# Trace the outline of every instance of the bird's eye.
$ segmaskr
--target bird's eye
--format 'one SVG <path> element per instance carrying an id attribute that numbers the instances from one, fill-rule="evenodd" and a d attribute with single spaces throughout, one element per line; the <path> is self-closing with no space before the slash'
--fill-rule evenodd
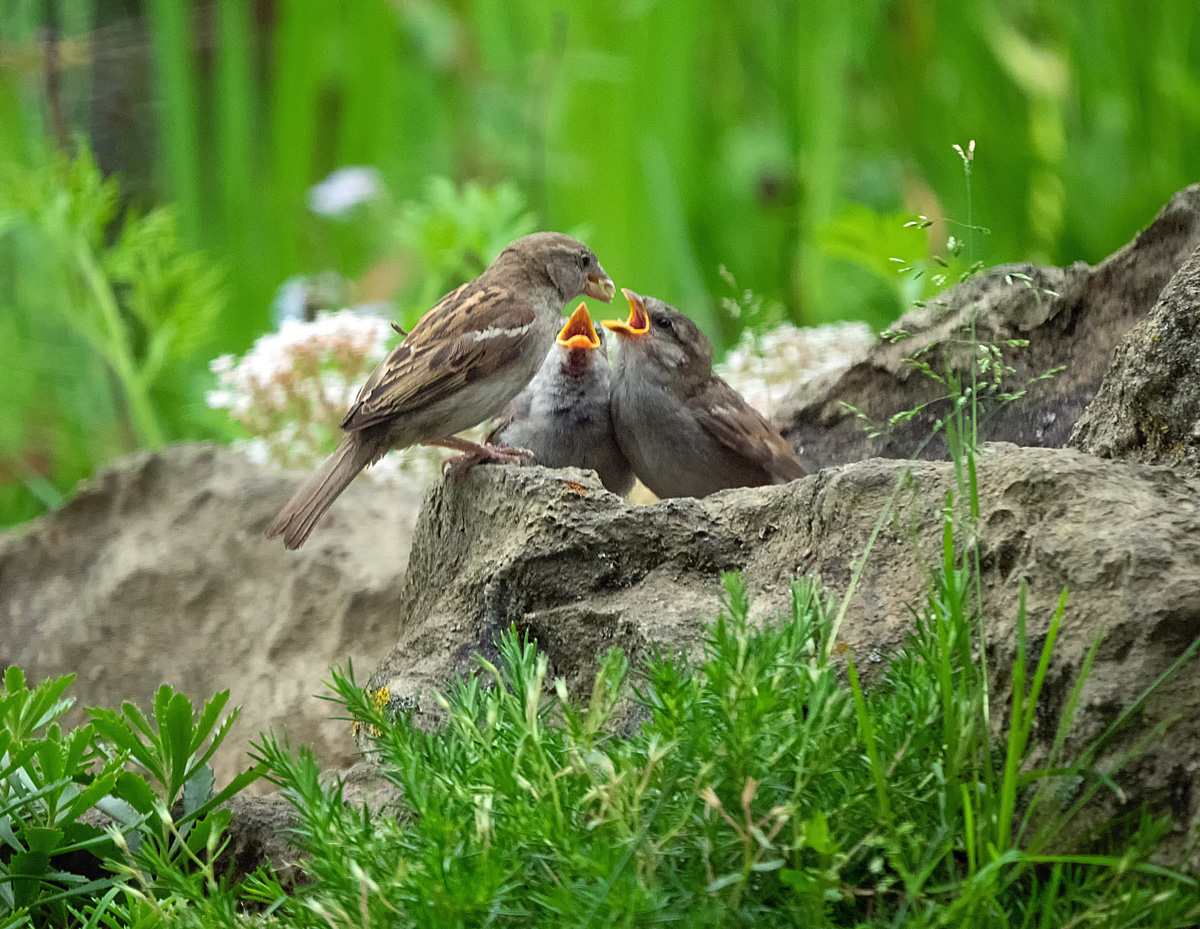
<path id="1" fill-rule="evenodd" d="M 673 325 L 669 317 L 658 317 L 654 319 L 654 323 L 657 328 L 665 332 L 671 332 L 673 329 Z"/>
<path id="2" fill-rule="evenodd" d="M 578 256 L 578 264 L 581 269 L 586 269 L 588 265 L 589 261 L 589 256 L 585 253 L 580 253 Z"/>

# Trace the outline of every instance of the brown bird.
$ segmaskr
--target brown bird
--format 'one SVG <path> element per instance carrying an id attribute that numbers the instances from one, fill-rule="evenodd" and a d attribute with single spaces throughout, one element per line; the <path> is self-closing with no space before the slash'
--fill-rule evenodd
<path id="1" fill-rule="evenodd" d="M 612 409 L 617 440 L 641 481 L 660 498 L 688 496 L 702 497 L 724 488 L 788 482 L 807 473 L 792 447 L 773 426 L 712 370 L 713 354 L 710 343 L 693 321 L 663 301 L 623 290 L 630 304 L 629 321 L 605 320 L 602 324 L 618 336 L 611 394 Z"/>
<path id="2" fill-rule="evenodd" d="M 484 441 L 531 450 L 538 463 L 551 468 L 572 467 L 595 470 L 607 490 L 623 496 L 635 483 L 632 468 L 615 441 L 610 404 L 610 369 L 601 339 L 593 326 L 585 304 L 581 303 L 561 331 L 537 374 L 509 406 L 501 420 L 494 425 Z"/>
<path id="3" fill-rule="evenodd" d="M 584 293 L 608 303 L 615 287 L 591 250 L 575 239 L 559 233 L 541 231 L 512 242 L 478 278 L 445 295 L 371 373 L 342 422 L 345 438 L 319 472 L 300 488 L 267 529 L 267 538 L 282 536 L 287 549 L 301 546 L 320 518 L 358 473 L 390 451 L 418 444 L 444 446 L 464 453 L 451 462 L 458 468 L 486 460 L 509 462 L 520 460 L 519 449 L 479 445 L 455 435 L 501 412 L 537 372 L 556 337 L 565 303 Z"/>

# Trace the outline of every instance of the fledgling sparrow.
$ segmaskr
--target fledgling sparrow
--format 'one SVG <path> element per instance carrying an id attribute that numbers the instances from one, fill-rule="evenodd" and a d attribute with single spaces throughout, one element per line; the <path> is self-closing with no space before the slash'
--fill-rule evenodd
<path id="1" fill-rule="evenodd" d="M 609 303 L 615 286 L 589 248 L 565 234 L 541 231 L 512 242 L 480 276 L 444 296 L 379 364 L 359 392 L 341 425 L 346 437 L 318 473 L 301 487 L 266 530 L 267 538 L 282 536 L 287 549 L 301 546 L 320 518 L 358 473 L 390 451 L 418 444 L 443 446 L 464 453 L 450 462 L 455 468 L 486 460 L 510 462 L 519 460 L 518 449 L 476 444 L 455 435 L 499 413 L 536 373 L 554 341 L 566 303 L 583 293 Z"/>
<path id="2" fill-rule="evenodd" d="M 639 479 L 659 497 L 704 496 L 724 488 L 788 482 L 808 473 L 790 445 L 773 426 L 712 370 L 713 354 L 709 341 L 692 320 L 663 301 L 623 290 L 630 304 L 629 321 L 605 320 L 602 324 L 618 336 L 614 363 L 611 402 L 617 440 Z"/>
<path id="3" fill-rule="evenodd" d="M 501 420 L 492 427 L 485 442 L 531 450 L 538 463 L 551 468 L 577 467 L 596 471 L 606 489 L 623 496 L 635 483 L 632 468 L 615 441 L 610 404 L 610 370 L 603 344 L 592 323 L 585 304 L 581 303 L 561 331 L 537 374 L 508 407 Z"/>

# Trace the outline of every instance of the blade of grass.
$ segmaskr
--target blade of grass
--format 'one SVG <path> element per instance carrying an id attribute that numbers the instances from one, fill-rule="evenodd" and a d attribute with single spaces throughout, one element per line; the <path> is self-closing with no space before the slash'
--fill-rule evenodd
<path id="1" fill-rule="evenodd" d="M 276 261 L 271 273 L 278 282 L 301 269 L 301 231 L 305 217 L 305 197 L 307 189 L 313 180 L 318 142 L 319 92 L 324 75 L 321 66 L 321 37 L 338 29 L 335 5 L 325 1 L 284 3 L 278 7 L 272 59 L 270 117 L 271 132 L 269 169 L 273 187 L 274 221 L 272 258 Z"/>
<path id="2" fill-rule="evenodd" d="M 160 137 L 162 141 L 168 190 L 177 204 L 181 231 L 193 245 L 201 244 L 205 226 L 202 205 L 201 167 L 198 128 L 197 77 L 193 55 L 192 5 L 184 0 L 157 0 L 146 7 L 151 32 L 158 89 L 162 99 L 160 109 Z"/>
<path id="3" fill-rule="evenodd" d="M 215 115 L 218 149 L 218 185 L 222 212 L 221 227 L 225 247 L 232 255 L 233 287 L 242 299 L 231 301 L 221 328 L 231 345 L 246 345 L 264 326 L 271 283 L 263 280 L 263 263 L 256 253 L 255 240 L 265 220 L 261 210 L 255 210 L 255 180 L 257 164 L 253 133 L 257 110 L 254 77 L 254 36 L 251 16 L 252 6 L 240 0 L 218 0 L 216 7 L 217 42 L 215 64 Z"/>
<path id="4" fill-rule="evenodd" d="M 852 692 L 860 734 L 870 765 L 877 801 L 877 809 L 879 821 L 890 830 L 892 826 L 892 819 L 887 782 L 884 769 L 879 760 L 874 728 L 853 661 L 847 660 L 847 673 Z"/>

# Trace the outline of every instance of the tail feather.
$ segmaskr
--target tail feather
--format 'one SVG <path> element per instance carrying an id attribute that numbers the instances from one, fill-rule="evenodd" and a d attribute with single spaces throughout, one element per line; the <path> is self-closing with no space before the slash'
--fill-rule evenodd
<path id="1" fill-rule="evenodd" d="M 347 436 L 318 472 L 297 491 L 266 530 L 266 537 L 272 539 L 282 535 L 286 549 L 297 549 L 304 543 L 319 520 L 357 475 L 386 452 L 388 448 L 358 432 Z"/>

